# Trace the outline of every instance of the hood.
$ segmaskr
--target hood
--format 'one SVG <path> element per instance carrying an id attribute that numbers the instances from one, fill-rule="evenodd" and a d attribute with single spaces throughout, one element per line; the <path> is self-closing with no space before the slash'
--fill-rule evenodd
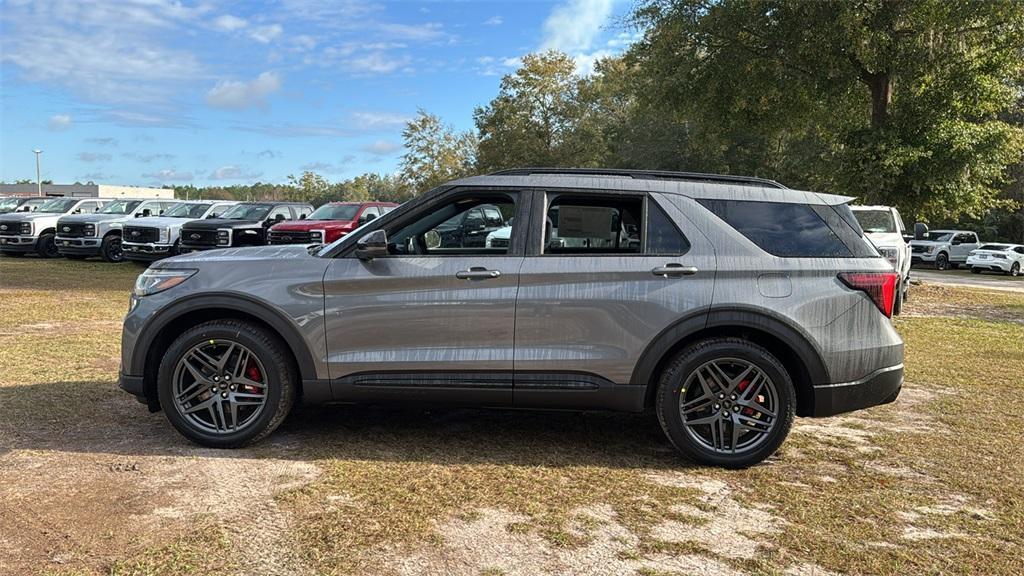
<path id="1" fill-rule="evenodd" d="M 271 231 L 299 231 L 322 230 L 349 229 L 356 227 L 356 222 L 352 220 L 297 220 L 282 222 L 271 227 Z"/>
<path id="2" fill-rule="evenodd" d="M 204 230 L 223 228 L 239 228 L 262 227 L 261 221 L 249 220 L 223 219 L 205 219 L 189 220 L 183 228 L 194 230 L 199 229 Z"/>
<path id="3" fill-rule="evenodd" d="M 60 220 L 65 222 L 74 223 L 95 223 L 99 222 L 126 219 L 126 215 L 122 214 L 101 214 L 94 213 L 90 214 L 76 214 L 61 216 Z"/>
<path id="4" fill-rule="evenodd" d="M 124 226 L 151 227 L 165 228 L 170 227 L 181 226 L 196 219 L 161 217 L 150 217 L 130 218 L 125 220 Z"/>
<path id="5" fill-rule="evenodd" d="M 30 213 L 13 213 L 0 215 L 0 221 L 9 222 L 28 222 L 45 219 L 58 219 L 65 216 L 63 213 L 44 213 L 32 212 Z"/>
<path id="6" fill-rule="evenodd" d="M 158 267 L 165 268 L 179 268 L 191 263 L 236 261 L 278 260 L 283 259 L 306 258 L 313 257 L 306 245 L 269 245 L 249 247 L 215 249 L 197 252 L 193 252 L 161 260 Z"/>
<path id="7" fill-rule="evenodd" d="M 944 241 L 924 240 L 919 240 L 915 239 L 910 242 L 911 245 L 927 246 L 932 245 L 941 245 L 948 244 L 951 242 L 948 240 Z"/>

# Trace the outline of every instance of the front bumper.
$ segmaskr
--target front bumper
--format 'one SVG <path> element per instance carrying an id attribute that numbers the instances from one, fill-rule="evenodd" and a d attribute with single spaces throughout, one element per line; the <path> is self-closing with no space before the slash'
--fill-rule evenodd
<path id="1" fill-rule="evenodd" d="M 1008 259 L 998 259 L 992 258 L 980 259 L 976 257 L 969 257 L 966 263 L 969 268 L 979 268 L 985 270 L 1008 272 L 1012 266 L 1012 262 Z"/>
<path id="2" fill-rule="evenodd" d="M 136 243 L 122 242 L 122 254 L 125 259 L 139 261 L 153 261 L 170 256 L 172 253 L 173 246 L 149 243 Z"/>
<path id="3" fill-rule="evenodd" d="M 829 416 L 893 402 L 900 392 L 904 378 L 904 366 L 902 363 L 876 370 L 864 378 L 851 382 L 818 385 L 814 385 L 814 408 L 812 416 L 817 417 Z"/>
<path id="4" fill-rule="evenodd" d="M 937 253 L 912 253 L 911 258 L 912 264 L 925 262 L 934 263 Z"/>
<path id="5" fill-rule="evenodd" d="M 229 248 L 233 247 L 230 245 L 196 245 L 180 244 L 179 252 L 183 254 L 191 252 Z"/>
<path id="6" fill-rule="evenodd" d="M 35 250 L 35 246 L 38 238 L 34 236 L 0 236 L 0 250 L 12 252 L 31 252 Z"/>
<path id="7" fill-rule="evenodd" d="M 75 237 L 65 237 L 57 236 L 54 241 L 59 253 L 62 254 L 97 256 L 101 254 L 101 249 L 102 239 L 97 238 Z"/>

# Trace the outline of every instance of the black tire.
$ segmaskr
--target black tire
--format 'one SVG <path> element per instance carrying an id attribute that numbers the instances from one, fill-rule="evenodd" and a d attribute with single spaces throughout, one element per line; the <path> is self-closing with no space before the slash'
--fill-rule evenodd
<path id="1" fill-rule="evenodd" d="M 935 269 L 942 271 L 948 269 L 949 265 L 948 256 L 946 253 L 941 253 L 937 255 L 935 262 Z"/>
<path id="2" fill-rule="evenodd" d="M 728 468 L 745 468 L 761 462 L 773 454 L 785 439 L 792 425 L 796 408 L 796 396 L 792 381 L 784 366 L 766 349 L 747 340 L 739 338 L 728 337 L 704 340 L 691 345 L 678 354 L 662 373 L 657 392 L 656 411 L 663 430 L 676 449 L 686 457 L 698 462 Z M 764 439 L 750 449 L 732 454 L 723 454 L 701 444 L 687 432 L 680 410 L 680 392 L 692 373 L 709 362 L 724 359 L 740 359 L 757 367 L 774 383 L 777 395 L 776 417 L 773 421 L 773 426 L 765 435 Z"/>
<path id="3" fill-rule="evenodd" d="M 116 234 L 109 234 L 103 238 L 101 245 L 101 256 L 106 262 L 113 263 L 119 263 L 124 261 L 124 257 L 121 246 L 122 239 L 120 235 Z"/>
<path id="4" fill-rule="evenodd" d="M 36 252 L 39 257 L 44 258 L 56 258 L 60 256 L 55 240 L 55 234 L 51 232 L 42 234 L 39 237 L 36 244 Z"/>
<path id="5" fill-rule="evenodd" d="M 194 443 L 213 448 L 236 448 L 261 440 L 273 432 L 288 415 L 296 399 L 298 377 L 297 370 L 286 345 L 277 335 L 251 322 L 224 319 L 206 322 L 188 330 L 175 339 L 161 361 L 158 374 L 158 394 L 161 406 L 168 420 L 176 430 Z M 198 345 L 212 341 L 219 343 L 237 343 L 249 349 L 265 370 L 266 399 L 261 412 L 249 423 L 239 430 L 232 432 L 212 433 L 201 428 L 184 416 L 174 400 L 174 376 L 176 368 L 186 353 Z"/>
<path id="6" fill-rule="evenodd" d="M 903 281 L 904 290 L 903 294 L 903 298 L 904 304 L 910 300 L 909 298 L 912 284 L 908 275 Z"/>
<path id="7" fill-rule="evenodd" d="M 979 274 L 981 273 L 981 269 L 978 267 L 973 267 L 973 265 L 970 269 L 971 273 L 975 274 Z"/>
<path id="8" fill-rule="evenodd" d="M 8 257 L 16 258 L 24 256 L 24 253 L 20 252 L 8 251 L 0 251 L 0 252 L 3 256 Z"/>
<path id="9" fill-rule="evenodd" d="M 1021 267 L 1019 262 L 1014 262 L 1012 265 L 1010 270 L 1007 274 L 1013 277 L 1016 277 L 1020 275 L 1020 271 Z"/>

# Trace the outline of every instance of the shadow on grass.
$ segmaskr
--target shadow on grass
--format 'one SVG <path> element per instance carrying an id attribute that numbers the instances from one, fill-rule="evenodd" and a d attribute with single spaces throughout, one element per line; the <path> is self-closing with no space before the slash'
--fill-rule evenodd
<path id="1" fill-rule="evenodd" d="M 101 454 L 306 460 L 334 459 L 445 464 L 506 464 L 526 466 L 592 466 L 618 468 L 677 469 L 690 465 L 673 451 L 653 415 L 472 409 L 416 408 L 367 405 L 296 406 L 281 427 L 267 440 L 245 449 L 221 450 L 197 447 L 173 430 L 162 412 L 153 414 L 110 381 L 62 382 L 0 387 L 0 456 L 12 450 L 50 450 Z"/>

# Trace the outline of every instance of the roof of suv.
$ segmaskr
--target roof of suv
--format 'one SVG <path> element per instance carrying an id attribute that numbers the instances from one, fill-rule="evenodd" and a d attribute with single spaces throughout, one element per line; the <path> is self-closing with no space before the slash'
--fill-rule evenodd
<path id="1" fill-rule="evenodd" d="M 660 171 L 546 168 L 526 168 L 501 171 L 488 175 L 466 177 L 449 183 L 448 187 L 467 186 L 490 186 L 520 188 L 589 189 L 623 191 L 640 191 L 682 195 L 692 198 L 780 202 L 830 205 L 847 203 L 855 198 L 850 197 L 789 189 L 774 181 L 760 178 L 711 174 Z"/>

